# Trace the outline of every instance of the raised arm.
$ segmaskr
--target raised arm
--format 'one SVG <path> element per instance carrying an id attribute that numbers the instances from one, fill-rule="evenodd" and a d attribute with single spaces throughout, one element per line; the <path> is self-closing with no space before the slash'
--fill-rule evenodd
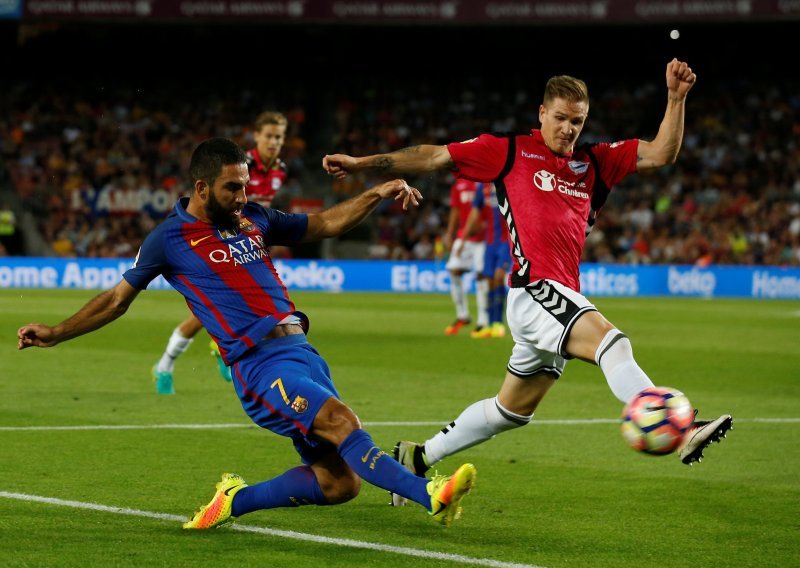
<path id="1" fill-rule="evenodd" d="M 329 174 L 337 178 L 343 178 L 349 173 L 370 169 L 399 174 L 431 172 L 442 169 L 454 169 L 455 165 L 446 146 L 432 145 L 420 145 L 409 147 L 390 153 L 367 156 L 358 158 L 342 154 L 326 155 L 323 159 L 323 169 Z"/>
<path id="2" fill-rule="evenodd" d="M 687 94 L 696 81 L 696 76 L 687 63 L 674 59 L 667 65 L 666 78 L 668 97 L 666 111 L 656 136 L 652 141 L 639 140 L 637 160 L 637 171 L 641 172 L 656 169 L 675 162 L 682 142 L 684 127 L 685 102 Z"/>
<path id="3" fill-rule="evenodd" d="M 416 188 L 410 187 L 403 179 L 395 179 L 375 186 L 359 195 L 332 207 L 318 214 L 309 214 L 307 231 L 303 239 L 304 242 L 320 240 L 324 238 L 335 237 L 348 231 L 364 220 L 377 206 L 384 199 L 403 199 L 403 209 L 407 209 L 409 203 L 417 206 L 422 198 L 421 194 Z"/>
<path id="4" fill-rule="evenodd" d="M 37 323 L 28 324 L 18 329 L 18 349 L 24 349 L 30 347 L 52 347 L 59 343 L 93 331 L 109 323 L 124 314 L 140 291 L 123 279 L 113 288 L 98 295 L 91 300 L 74 315 L 53 327 Z"/>

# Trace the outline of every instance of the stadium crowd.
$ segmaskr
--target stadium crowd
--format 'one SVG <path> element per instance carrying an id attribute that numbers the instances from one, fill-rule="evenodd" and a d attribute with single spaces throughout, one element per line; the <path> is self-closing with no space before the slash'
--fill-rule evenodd
<path id="1" fill-rule="evenodd" d="M 29 86 L 19 84 L 1 94 L 0 150 L 14 193 L 38 221 L 38 226 L 55 254 L 67 256 L 128 257 L 186 188 L 180 176 L 196 143 L 211 135 L 228 136 L 247 148 L 253 145 L 251 121 L 265 106 L 254 91 L 214 92 L 186 101 L 165 90 L 108 89 L 92 95 L 52 90 L 32 97 Z M 583 258 L 588 261 L 639 263 L 800 265 L 800 93 L 795 85 L 743 81 L 724 88 L 710 85 L 693 93 L 687 109 L 685 142 L 677 164 L 663 173 L 638 176 L 616 187 L 587 240 Z M 379 180 L 374 173 L 333 181 L 319 176 L 319 158 L 325 153 L 371 154 L 423 143 L 441 144 L 470 138 L 482 132 L 523 131 L 538 124 L 537 85 L 505 89 L 473 79 L 457 93 L 423 82 L 407 88 L 391 82 L 337 97 L 328 112 L 314 110 L 327 121 L 318 125 L 328 137 L 327 147 L 307 148 L 305 106 L 317 101 L 280 108 L 290 120 L 282 158 L 289 165 L 290 179 L 279 194 L 278 207 L 290 197 L 344 198 Z M 451 174 L 409 179 L 426 194 L 425 206 L 400 216 L 390 204 L 371 222 L 370 258 L 431 259 L 445 255 L 440 241 L 446 221 Z M 658 127 L 659 117 L 648 113 L 661 108 L 662 88 L 654 82 L 633 90 L 613 86 L 594 95 L 582 141 L 610 141 Z M 103 195 L 111 189 L 121 193 L 113 198 Z M 316 176 L 317 184 L 300 181 Z"/>

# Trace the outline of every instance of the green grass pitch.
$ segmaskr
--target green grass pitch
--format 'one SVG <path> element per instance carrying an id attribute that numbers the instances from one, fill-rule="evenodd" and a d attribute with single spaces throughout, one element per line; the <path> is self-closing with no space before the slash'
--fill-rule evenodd
<path id="1" fill-rule="evenodd" d="M 99 331 L 48 350 L 16 351 L 16 328 L 31 321 L 55 324 L 81 307 L 95 292 L 8 290 L 0 292 L 0 563 L 4 566 L 393 566 L 525 565 L 553 567 L 666 566 L 800 566 L 800 302 L 679 299 L 595 299 L 602 312 L 631 338 L 637 359 L 656 384 L 681 388 L 705 418 L 730 411 L 735 428 L 722 443 L 710 446 L 702 463 L 689 469 L 676 458 L 638 455 L 625 446 L 616 423 L 621 409 L 597 368 L 575 360 L 541 405 L 531 426 L 513 431 L 443 461 L 437 468 L 446 473 L 468 460 L 478 467 L 478 486 L 466 500 L 463 518 L 449 529 L 432 524 L 419 506 L 392 509 L 385 492 L 365 484 L 360 497 L 342 506 L 261 511 L 239 519 L 239 524 L 272 529 L 274 533 L 222 530 L 205 533 L 182 532 L 178 521 L 65 506 L 65 500 L 184 517 L 209 499 L 221 472 L 234 471 L 253 483 L 272 477 L 299 463 L 288 440 L 250 426 L 231 387 L 216 375 L 204 331 L 176 365 L 174 397 L 156 395 L 149 373 L 173 328 L 189 312 L 175 292 L 144 292 L 124 317 Z M 466 335 L 446 338 L 441 331 L 453 318 L 449 296 L 423 295 L 295 293 L 296 305 L 311 316 L 310 340 L 328 361 L 341 394 L 386 451 L 399 439 L 425 440 L 469 404 L 497 393 L 512 344 L 511 339 L 472 340 Z M 235 424 L 230 428 L 51 429 L 56 426 L 159 425 L 168 424 Z M 279 530 L 293 532 L 330 538 L 313 542 Z M 388 548 L 346 546 L 345 539 Z M 64 500 L 54 503 L 33 501 L 20 495 Z M 417 550 L 421 558 L 399 553 L 402 547 Z"/>

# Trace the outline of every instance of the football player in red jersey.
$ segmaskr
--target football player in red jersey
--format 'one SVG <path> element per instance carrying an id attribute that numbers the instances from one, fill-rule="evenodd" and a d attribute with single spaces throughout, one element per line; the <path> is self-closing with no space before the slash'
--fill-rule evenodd
<path id="1" fill-rule="evenodd" d="M 667 107 L 657 134 L 652 141 L 632 139 L 608 143 L 576 145 L 589 113 L 588 89 L 583 81 L 564 75 L 549 79 L 539 111 L 540 128 L 519 136 L 496 136 L 485 134 L 465 142 L 446 145 L 420 145 L 385 154 L 362 157 L 331 155 L 323 157 L 323 168 L 334 177 L 369 168 L 395 173 L 421 173 L 450 168 L 458 177 L 495 184 L 499 205 L 509 229 L 512 266 L 509 283 L 507 318 L 515 343 L 507 368 L 506 376 L 497 396 L 475 403 L 423 445 L 399 441 L 394 454 L 404 465 L 419 475 L 445 457 L 487 440 L 504 431 L 529 424 L 537 406 L 562 373 L 568 359 L 577 358 L 600 366 L 613 393 L 623 404 L 653 383 L 634 359 L 630 341 L 580 293 L 579 262 L 586 237 L 611 188 L 628 174 L 660 168 L 675 163 L 682 142 L 686 98 L 697 77 L 687 63 L 673 59 L 666 66 Z M 695 422 L 679 455 L 688 466 L 702 457 L 703 449 L 726 434 L 733 421 L 727 413 L 712 421 Z"/>
<path id="2" fill-rule="evenodd" d="M 273 111 L 266 111 L 259 114 L 254 123 L 254 138 L 256 145 L 246 153 L 250 181 L 247 187 L 247 199 L 266 207 L 270 206 L 276 194 L 287 178 L 287 166 L 278 158 L 284 143 L 288 121 L 282 113 Z M 176 359 L 189 348 L 195 336 L 202 330 L 203 326 L 195 316 L 190 315 L 173 330 L 164 352 L 152 369 L 152 374 L 158 394 L 174 394 L 173 372 Z M 220 355 L 215 342 L 211 341 L 209 345 L 211 355 L 215 358 L 220 375 L 227 381 L 231 381 L 231 372 Z"/>
<path id="3" fill-rule="evenodd" d="M 478 314 L 475 333 L 488 326 L 488 282 L 482 278 L 484 249 L 483 231 L 479 230 L 473 235 L 465 235 L 464 231 L 476 191 L 482 191 L 483 184 L 459 178 L 452 184 L 450 192 L 450 209 L 447 227 L 444 236 L 444 246 L 450 252 L 446 267 L 450 274 L 450 290 L 456 313 L 456 320 L 443 331 L 447 335 L 454 335 L 471 321 L 469 311 L 466 286 L 463 277 L 464 273 L 473 272 L 478 278 L 476 285 L 476 295 Z"/>

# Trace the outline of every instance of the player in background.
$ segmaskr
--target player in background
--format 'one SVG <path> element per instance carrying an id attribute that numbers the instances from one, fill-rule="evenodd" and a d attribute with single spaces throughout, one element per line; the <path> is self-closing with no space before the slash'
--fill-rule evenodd
<path id="1" fill-rule="evenodd" d="M 500 338 L 505 336 L 504 315 L 506 291 L 506 282 L 511 264 L 507 226 L 498 205 L 494 184 L 482 184 L 482 190 L 476 192 L 464 229 L 464 235 L 468 237 L 483 227 L 485 245 L 482 276 L 488 283 L 488 325 L 471 333 L 472 338 Z"/>
<path id="2" fill-rule="evenodd" d="M 675 163 L 682 142 L 686 97 L 697 77 L 686 63 L 673 59 L 666 66 L 667 106 L 654 140 L 629 139 L 610 143 L 575 145 L 589 113 L 589 95 L 585 82 L 568 76 L 555 76 L 548 81 L 538 115 L 541 126 L 528 134 L 501 137 L 485 134 L 468 142 L 445 145 L 421 145 L 385 154 L 357 158 L 345 155 L 325 155 L 322 167 L 332 176 L 342 177 L 351 172 L 372 168 L 389 173 L 424 173 L 448 168 L 464 179 L 495 183 L 500 208 L 508 225 L 513 262 L 507 308 L 508 324 L 515 342 L 498 395 L 469 405 L 456 419 L 422 445 L 403 441 L 398 443 L 399 461 L 420 475 L 443 458 L 487 440 L 504 431 L 530 424 L 535 410 L 562 373 L 568 359 L 577 358 L 600 367 L 614 396 L 624 405 L 642 390 L 654 384 L 634 359 L 631 342 L 580 293 L 579 266 L 585 238 L 611 188 L 629 174 L 657 169 Z M 726 413 L 712 421 L 694 421 L 678 454 L 687 466 L 702 458 L 705 447 L 723 437 L 732 424 L 732 417 Z"/>
<path id="3" fill-rule="evenodd" d="M 279 155 L 284 143 L 288 121 L 282 113 L 271 111 L 266 111 L 259 114 L 254 123 L 254 133 L 255 147 L 247 151 L 247 162 L 250 179 L 247 189 L 248 200 L 269 208 L 276 194 L 287 179 L 287 166 L 280 160 Z M 162 355 L 152 369 L 152 375 L 156 385 L 156 391 L 160 394 L 174 394 L 173 372 L 176 359 L 189 348 L 195 337 L 204 327 L 194 315 L 190 315 L 174 329 Z M 212 340 L 209 345 L 211 355 L 215 358 L 220 376 L 227 381 L 232 381 L 231 372 L 220 355 L 216 342 Z"/>
<path id="4" fill-rule="evenodd" d="M 98 329 L 121 316 L 154 278 L 161 275 L 184 296 L 191 309 L 220 346 L 220 352 L 235 374 L 233 385 L 246 413 L 260 426 L 291 439 L 303 464 L 273 479 L 249 487 L 239 475 L 224 473 L 212 500 L 182 526 L 186 529 L 208 529 L 229 524 L 234 518 L 256 510 L 312 504 L 328 505 L 346 502 L 358 494 L 362 479 L 423 505 L 436 521 L 448 525 L 457 517 L 463 497 L 473 488 L 476 472 L 472 464 L 464 464 L 451 476 L 435 476 L 431 481 L 414 475 L 376 445 L 352 410 L 340 401 L 326 362 L 307 341 L 308 316 L 296 310 L 270 259 L 268 247 L 275 244 L 293 244 L 338 236 L 360 223 L 385 199 L 401 200 L 404 209 L 421 199 L 420 192 L 398 179 L 383 183 L 318 214 L 287 214 L 247 202 L 246 189 L 250 180 L 246 155 L 238 145 L 225 138 L 210 138 L 193 151 L 189 172 L 194 185 L 191 197 L 180 199 L 169 217 L 145 238 L 134 265 L 116 286 L 96 296 L 71 317 L 53 327 L 33 322 L 18 329 L 18 348 L 49 347 Z"/>
<path id="5" fill-rule="evenodd" d="M 445 267 L 450 272 L 450 292 L 456 311 L 456 321 L 445 328 L 445 335 L 454 335 L 471 322 L 469 311 L 467 287 L 463 277 L 465 273 L 472 271 L 476 276 L 476 285 L 477 323 L 474 332 L 478 332 L 488 326 L 488 281 L 482 276 L 484 247 L 482 229 L 469 237 L 464 236 L 464 229 L 475 194 L 482 189 L 483 184 L 468 180 L 457 178 L 450 188 L 450 210 L 444 240 L 445 248 L 450 254 Z"/>

